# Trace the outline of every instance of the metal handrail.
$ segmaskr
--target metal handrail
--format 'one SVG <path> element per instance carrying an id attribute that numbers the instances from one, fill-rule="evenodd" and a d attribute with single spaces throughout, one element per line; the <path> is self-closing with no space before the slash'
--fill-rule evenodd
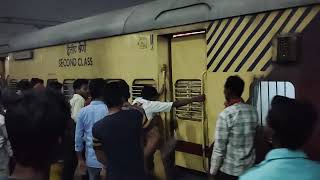
<path id="1" fill-rule="evenodd" d="M 203 102 L 202 117 L 202 126 L 203 138 L 202 149 L 202 153 L 203 167 L 206 173 L 207 172 L 208 174 L 208 169 L 206 159 L 206 148 L 207 136 L 206 127 L 205 125 L 207 117 L 206 116 L 206 109 L 205 102 Z M 201 93 L 204 94 L 205 88 L 205 84 L 204 82 L 206 74 L 207 76 L 207 71 L 204 71 L 202 74 L 201 84 L 202 83 L 201 89 Z"/>

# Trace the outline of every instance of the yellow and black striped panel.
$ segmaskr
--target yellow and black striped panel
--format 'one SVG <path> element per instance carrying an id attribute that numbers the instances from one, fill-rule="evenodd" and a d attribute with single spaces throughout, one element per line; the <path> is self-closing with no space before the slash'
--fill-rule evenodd
<path id="1" fill-rule="evenodd" d="M 302 32 L 305 28 L 320 11 L 320 5 L 315 6 L 303 7 L 274 11 L 252 15 L 243 16 L 226 19 L 218 20 L 211 22 L 207 29 L 207 69 L 211 72 L 226 72 L 265 71 L 271 66 L 272 52 L 272 40 L 275 35 L 281 33 L 287 33 Z"/>

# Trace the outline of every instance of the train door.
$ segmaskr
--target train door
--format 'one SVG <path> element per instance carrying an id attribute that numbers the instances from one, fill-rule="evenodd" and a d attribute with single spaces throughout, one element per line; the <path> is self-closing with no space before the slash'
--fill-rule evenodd
<path id="1" fill-rule="evenodd" d="M 173 92 L 173 96 L 175 100 L 196 96 L 201 94 L 203 89 L 203 76 L 206 71 L 206 47 L 205 34 L 197 34 L 199 35 L 179 36 L 181 37 L 173 36 L 171 43 L 171 67 Z M 175 134 L 177 141 L 175 156 L 176 165 L 182 167 L 199 171 L 204 171 L 205 158 L 201 158 L 207 145 L 204 139 L 204 130 L 206 126 L 206 122 L 204 120 L 203 103 L 193 103 L 174 110 L 173 117 L 176 121 L 178 126 L 175 132 Z"/>

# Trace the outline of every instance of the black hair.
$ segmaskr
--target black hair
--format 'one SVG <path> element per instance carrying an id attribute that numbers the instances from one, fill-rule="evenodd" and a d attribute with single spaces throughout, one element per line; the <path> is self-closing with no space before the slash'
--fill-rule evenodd
<path id="1" fill-rule="evenodd" d="M 96 78 L 98 79 L 92 79 L 89 84 L 89 90 L 92 98 L 95 99 L 101 97 L 103 97 L 105 88 L 106 87 L 106 83 L 104 79 L 100 78 Z"/>
<path id="2" fill-rule="evenodd" d="M 88 84 L 88 80 L 86 79 L 78 79 L 74 81 L 73 85 L 73 89 L 76 90 L 82 89 L 81 88 L 81 86 L 86 85 Z"/>
<path id="3" fill-rule="evenodd" d="M 245 83 L 244 82 L 239 76 L 229 76 L 226 81 L 224 86 L 226 90 L 227 88 L 231 94 L 231 95 L 239 97 L 241 97 L 243 92 Z"/>
<path id="4" fill-rule="evenodd" d="M 63 84 L 57 81 L 52 81 L 47 84 L 47 88 L 58 92 L 61 92 L 61 90 L 63 86 Z"/>
<path id="5" fill-rule="evenodd" d="M 109 109 L 110 108 L 120 106 L 123 104 L 123 96 L 121 87 L 120 87 L 118 82 L 111 82 L 106 85 L 106 86 L 105 92 L 104 99 L 105 102 Z"/>
<path id="6" fill-rule="evenodd" d="M 120 80 L 118 81 L 117 81 L 119 85 L 119 86 L 121 89 L 122 95 L 124 99 L 124 101 L 128 101 L 128 99 L 129 99 L 131 95 L 130 94 L 130 88 L 128 84 L 127 84 L 125 80 Z"/>
<path id="7" fill-rule="evenodd" d="M 44 84 L 44 80 L 37 78 L 32 78 L 30 82 L 31 83 L 31 87 L 34 87 L 35 85 L 41 83 L 39 84 Z"/>
<path id="8" fill-rule="evenodd" d="M 31 89 L 32 87 L 31 83 L 29 81 L 25 79 L 24 80 L 20 80 L 17 84 L 17 90 L 25 91 Z"/>
<path id="9" fill-rule="evenodd" d="M 16 98 L 8 107 L 5 116 L 7 130 L 9 139 L 11 143 L 15 158 L 18 164 L 40 170 L 44 170 L 55 160 L 59 145 L 59 138 L 63 137 L 65 130 L 67 121 L 70 119 L 70 107 L 62 95 L 52 90 L 38 91 L 31 90 Z"/>
<path id="10" fill-rule="evenodd" d="M 159 96 L 159 95 L 155 87 L 151 86 L 144 86 L 144 87 L 141 92 L 141 97 L 144 99 L 148 100 L 152 100 L 154 98 Z"/>
<path id="11" fill-rule="evenodd" d="M 317 120 L 317 112 L 315 108 L 312 104 L 281 96 L 277 96 L 272 99 L 271 108 L 268 113 L 267 120 L 268 125 L 274 132 L 274 138 L 279 141 L 281 147 L 290 149 L 295 150 L 300 149 L 308 140 L 312 134 Z"/>

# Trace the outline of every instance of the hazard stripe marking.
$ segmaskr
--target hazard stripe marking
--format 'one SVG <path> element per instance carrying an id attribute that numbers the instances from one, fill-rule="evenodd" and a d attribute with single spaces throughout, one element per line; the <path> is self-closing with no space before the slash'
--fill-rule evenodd
<path id="1" fill-rule="evenodd" d="M 277 11 L 275 11 L 253 15 L 242 16 L 214 21 L 209 24 L 207 30 L 207 69 L 211 72 L 222 72 L 235 71 L 233 72 L 245 71 L 250 72 L 255 71 L 266 71 L 272 64 L 272 40 L 278 33 L 289 33 L 302 32 L 320 11 L 320 6 L 308 6 L 306 7 L 302 7 Z"/>

